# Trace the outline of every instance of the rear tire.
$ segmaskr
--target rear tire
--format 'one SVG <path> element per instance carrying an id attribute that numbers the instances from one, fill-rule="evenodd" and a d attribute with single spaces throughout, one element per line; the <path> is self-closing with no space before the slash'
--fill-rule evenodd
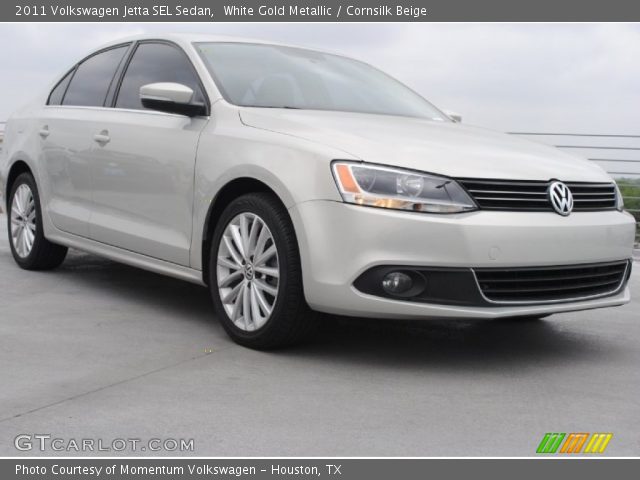
<path id="1" fill-rule="evenodd" d="M 17 177 L 11 188 L 7 204 L 8 209 L 7 216 L 7 223 L 10 248 L 15 261 L 22 268 L 28 270 L 48 270 L 58 267 L 64 260 L 67 253 L 67 248 L 48 241 L 44 236 L 44 231 L 42 221 L 42 214 L 38 190 L 33 175 L 25 172 Z"/>
<path id="2" fill-rule="evenodd" d="M 267 193 L 250 193 L 242 196 L 233 201 L 226 207 L 217 223 L 211 244 L 209 267 L 209 286 L 217 313 L 227 334 L 238 344 L 255 349 L 272 349 L 296 344 L 308 337 L 315 330 L 318 315 L 309 308 L 304 298 L 299 250 L 293 226 L 287 211 L 274 195 Z"/>

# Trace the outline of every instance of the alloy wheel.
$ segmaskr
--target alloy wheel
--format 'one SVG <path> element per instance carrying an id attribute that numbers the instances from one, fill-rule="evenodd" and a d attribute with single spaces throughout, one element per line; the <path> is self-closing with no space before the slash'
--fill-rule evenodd
<path id="1" fill-rule="evenodd" d="M 32 250 L 36 234 L 36 209 L 34 196 L 29 186 L 25 184 L 21 184 L 17 189 L 14 194 L 11 207 L 11 237 L 13 246 L 18 256 L 22 258 L 28 257 Z"/>
<path id="2" fill-rule="evenodd" d="M 220 241 L 217 258 L 217 277 L 219 294 L 224 309 L 235 326 L 244 331 L 254 331 L 264 326 L 270 317 L 277 299 L 280 275 L 280 269 L 277 250 L 273 236 L 265 222 L 257 214 L 246 212 L 234 217 L 226 227 Z"/>

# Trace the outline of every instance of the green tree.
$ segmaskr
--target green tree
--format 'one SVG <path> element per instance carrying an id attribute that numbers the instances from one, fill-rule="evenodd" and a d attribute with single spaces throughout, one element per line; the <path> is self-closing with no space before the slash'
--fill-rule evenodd
<path id="1" fill-rule="evenodd" d="M 616 179 L 616 181 L 624 199 L 625 209 L 635 217 L 636 222 L 640 222 L 640 178 L 634 178 L 623 177 Z M 640 233 L 637 223 L 636 228 L 636 242 L 640 242 Z"/>

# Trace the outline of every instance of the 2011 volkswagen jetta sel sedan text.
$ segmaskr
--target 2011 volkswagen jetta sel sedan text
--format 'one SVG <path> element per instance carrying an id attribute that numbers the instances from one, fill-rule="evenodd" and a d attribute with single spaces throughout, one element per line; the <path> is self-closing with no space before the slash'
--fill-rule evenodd
<path id="1" fill-rule="evenodd" d="M 12 116 L 7 125 L 1 165 L 11 249 L 16 262 L 27 270 L 53 269 L 62 262 L 69 246 L 209 287 L 220 322 L 235 341 L 257 349 L 295 343 L 311 330 L 319 312 L 353 316 L 415 319 L 456 318 L 540 317 L 559 312 L 623 305 L 630 300 L 628 286 L 635 226 L 612 179 L 598 166 L 543 145 L 459 123 L 402 84 L 367 64 L 337 55 L 286 46 L 213 37 L 169 35 L 161 37 L 137 37 L 110 44 L 79 61 L 35 101 Z"/>

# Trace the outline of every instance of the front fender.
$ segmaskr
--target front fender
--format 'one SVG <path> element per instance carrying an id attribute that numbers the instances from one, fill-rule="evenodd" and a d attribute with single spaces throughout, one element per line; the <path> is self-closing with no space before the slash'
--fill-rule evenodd
<path id="1" fill-rule="evenodd" d="M 207 126 L 200 137 L 195 169 L 194 203 L 191 251 L 191 268 L 202 270 L 202 246 L 205 225 L 211 205 L 219 191 L 230 182 L 239 178 L 251 178 L 262 182 L 275 192 L 288 209 L 299 203 L 310 200 L 341 200 L 330 170 L 331 159 L 340 158 L 351 158 L 344 152 L 299 138 L 243 125 L 240 121 L 236 110 L 227 106 L 213 111 L 213 119 Z"/>

